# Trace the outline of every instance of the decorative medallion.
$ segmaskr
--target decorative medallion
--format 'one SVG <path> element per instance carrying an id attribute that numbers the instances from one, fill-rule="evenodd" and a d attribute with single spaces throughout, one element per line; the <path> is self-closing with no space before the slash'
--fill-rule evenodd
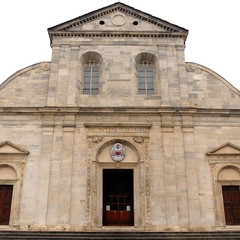
<path id="1" fill-rule="evenodd" d="M 126 154 L 124 146 L 120 143 L 116 143 L 112 146 L 111 153 L 112 159 L 117 162 L 121 162 L 125 157 L 125 153 Z"/>
<path id="2" fill-rule="evenodd" d="M 118 14 L 120 13 L 116 14 L 112 17 L 112 23 L 117 26 L 123 26 L 126 22 L 125 16 L 122 14 Z"/>

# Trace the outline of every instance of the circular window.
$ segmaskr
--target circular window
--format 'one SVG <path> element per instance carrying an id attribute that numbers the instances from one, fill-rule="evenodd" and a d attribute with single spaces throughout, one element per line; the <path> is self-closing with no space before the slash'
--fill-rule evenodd
<path id="1" fill-rule="evenodd" d="M 138 25 L 138 21 L 134 21 L 133 24 L 134 25 Z"/>
<path id="2" fill-rule="evenodd" d="M 101 25 L 104 25 L 105 23 L 106 22 L 102 20 L 98 23 Z"/>

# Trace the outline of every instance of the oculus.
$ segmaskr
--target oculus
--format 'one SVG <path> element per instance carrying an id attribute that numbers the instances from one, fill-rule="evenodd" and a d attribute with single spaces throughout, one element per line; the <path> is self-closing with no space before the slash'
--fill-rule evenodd
<path id="1" fill-rule="evenodd" d="M 120 143 L 116 143 L 112 146 L 111 151 L 111 156 L 113 160 L 117 162 L 121 162 L 125 157 L 126 153 L 124 146 Z"/>

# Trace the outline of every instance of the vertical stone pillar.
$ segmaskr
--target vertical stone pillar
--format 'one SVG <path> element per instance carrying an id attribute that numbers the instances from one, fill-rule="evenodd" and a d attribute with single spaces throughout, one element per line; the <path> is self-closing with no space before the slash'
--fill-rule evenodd
<path id="1" fill-rule="evenodd" d="M 167 223 L 167 227 L 176 226 L 178 225 L 178 211 L 177 209 L 178 205 L 177 201 L 176 184 L 175 166 L 174 145 L 174 140 L 173 129 L 172 116 L 162 116 L 162 127 L 163 145 L 164 169 L 165 191 L 166 211 Z"/>
<path id="2" fill-rule="evenodd" d="M 144 140 L 144 150 L 145 158 L 144 156 L 145 166 L 145 204 L 146 204 L 145 208 L 146 212 L 145 211 L 146 221 L 146 226 L 150 226 L 152 225 L 151 221 L 150 212 L 151 208 L 150 207 L 150 180 L 149 157 L 148 147 L 149 143 L 149 139 L 145 137 Z"/>
<path id="3" fill-rule="evenodd" d="M 70 52 L 70 62 L 69 67 L 68 82 L 67 101 L 67 105 L 70 106 L 74 106 L 75 104 L 76 99 L 77 79 L 78 66 L 78 63 L 79 47 L 73 47 L 72 45 Z"/>
<path id="4" fill-rule="evenodd" d="M 57 81 L 56 98 L 56 105 L 59 106 L 65 106 L 67 105 L 68 85 L 69 75 L 70 55 L 70 46 L 68 45 L 62 45 L 60 49 L 60 55 L 58 69 L 58 77 L 56 81 Z"/>
<path id="5" fill-rule="evenodd" d="M 75 123 L 75 116 L 73 115 L 65 115 L 64 119 L 63 130 L 63 140 L 62 151 L 61 168 L 60 175 L 61 177 L 60 182 L 59 197 L 58 220 L 59 224 L 65 225 L 69 225 L 70 220 L 71 202 L 71 193 L 72 171 L 73 149 L 74 142 L 73 141 L 74 137 Z"/>
<path id="6" fill-rule="evenodd" d="M 158 45 L 158 50 L 159 68 L 158 81 L 160 81 L 160 90 L 161 102 L 161 106 L 170 106 L 169 100 L 168 85 L 168 76 L 167 55 L 167 46 L 165 45 Z"/>
<path id="7" fill-rule="evenodd" d="M 55 106 L 56 104 L 56 94 L 57 88 L 58 70 L 60 54 L 60 47 L 56 46 L 53 46 L 52 49 L 52 54 L 51 67 L 49 80 L 48 93 L 47 106 Z"/>
<path id="8" fill-rule="evenodd" d="M 43 227 L 46 226 L 47 210 L 48 198 L 49 188 L 50 166 L 51 162 L 52 150 L 53 128 L 54 119 L 54 115 L 50 114 L 47 114 L 44 116 L 43 125 L 42 139 L 41 146 L 41 153 L 39 161 L 38 169 L 37 186 L 36 206 L 35 209 L 35 224 Z"/>
<path id="9" fill-rule="evenodd" d="M 156 124 L 156 126 L 152 126 L 150 133 L 150 138 L 149 151 L 151 162 L 150 160 L 151 166 L 151 177 L 152 181 L 151 186 L 151 197 L 156 200 L 153 202 L 152 200 L 152 216 L 153 226 L 155 222 L 160 226 L 165 227 L 166 225 L 166 212 L 165 193 L 164 170 L 164 165 L 163 146 L 162 129 L 160 125 Z M 159 120 L 161 121 L 161 117 Z"/>
<path id="10" fill-rule="evenodd" d="M 183 116 L 183 125 L 184 141 L 185 163 L 186 168 L 187 190 L 188 196 L 189 218 L 189 226 L 192 227 L 199 226 L 201 222 L 200 208 L 199 197 L 198 176 L 196 159 L 195 152 L 194 130 L 193 126 L 192 117 L 193 116 Z"/>
<path id="11" fill-rule="evenodd" d="M 84 224 L 85 216 L 86 192 L 86 165 L 85 167 L 87 156 L 87 147 L 86 138 L 87 140 L 86 132 L 83 126 L 82 125 L 78 125 L 75 129 L 74 143 L 73 150 L 72 175 L 71 194 L 71 204 L 70 221 L 70 225 L 76 227 L 80 225 L 82 226 Z"/>
<path id="12" fill-rule="evenodd" d="M 48 207 L 47 224 L 51 226 L 57 225 L 58 223 L 58 211 L 59 195 L 60 185 L 61 175 L 60 177 L 61 169 L 62 148 L 63 142 L 63 128 L 62 128 L 64 117 L 63 115 L 56 115 L 55 118 L 55 125 L 53 137 L 52 156 L 50 174 L 49 190 L 48 203 Z"/>
<path id="13" fill-rule="evenodd" d="M 184 53 L 185 46 L 183 45 L 177 45 L 176 48 L 177 56 L 178 68 L 179 82 L 180 90 L 181 106 L 188 106 L 190 105 L 189 101 L 188 92 L 188 85 L 187 80 L 186 69 Z"/>
<path id="14" fill-rule="evenodd" d="M 182 228 L 187 228 L 189 224 L 188 203 L 187 187 L 186 176 L 185 156 L 184 153 L 184 140 L 182 126 L 182 119 L 180 115 L 175 115 L 173 116 L 174 124 L 174 152 L 175 158 L 176 180 L 177 193 L 178 211 L 178 218 L 179 226 Z"/>
<path id="15" fill-rule="evenodd" d="M 180 94 L 179 85 L 178 72 L 177 59 L 175 46 L 169 45 L 168 45 L 166 49 L 167 59 L 167 74 L 168 88 L 169 102 L 170 106 L 179 106 L 180 104 Z"/>

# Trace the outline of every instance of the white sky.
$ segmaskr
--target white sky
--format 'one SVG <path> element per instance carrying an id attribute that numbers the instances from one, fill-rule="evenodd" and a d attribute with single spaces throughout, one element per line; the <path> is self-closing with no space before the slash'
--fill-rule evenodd
<path id="1" fill-rule="evenodd" d="M 238 0 L 121 0 L 121 2 L 147 13 L 189 30 L 189 34 L 186 42 L 185 57 L 186 61 L 198 63 L 211 69 L 223 77 L 233 85 L 240 90 L 240 30 L 239 26 L 240 22 L 240 9 Z M 51 60 L 51 49 L 47 29 L 51 27 L 98 9 L 117 2 L 117 0 L 0 0 L 0 84 L 17 71 L 28 66 L 39 62 Z"/>

